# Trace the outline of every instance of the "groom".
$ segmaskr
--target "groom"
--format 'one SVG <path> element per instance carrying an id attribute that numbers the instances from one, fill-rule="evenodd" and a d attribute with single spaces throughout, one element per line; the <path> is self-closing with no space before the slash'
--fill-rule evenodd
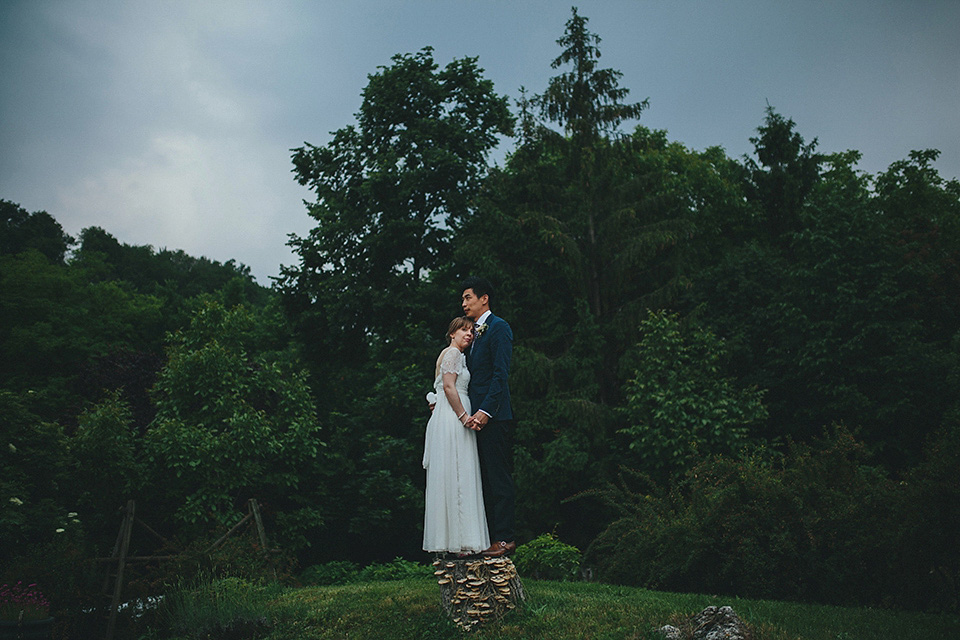
<path id="1" fill-rule="evenodd" d="M 515 492 L 510 470 L 512 457 L 511 440 L 513 420 L 508 383 L 508 378 L 511 359 L 513 334 L 508 322 L 490 313 L 490 304 L 493 293 L 492 285 L 484 278 L 472 277 L 464 281 L 461 287 L 463 312 L 475 323 L 473 340 L 467 351 L 467 363 L 471 376 L 468 392 L 471 405 L 476 411 L 464 425 L 476 431 L 485 507 L 492 545 L 482 553 L 487 557 L 501 557 L 516 549 L 513 529 Z"/>

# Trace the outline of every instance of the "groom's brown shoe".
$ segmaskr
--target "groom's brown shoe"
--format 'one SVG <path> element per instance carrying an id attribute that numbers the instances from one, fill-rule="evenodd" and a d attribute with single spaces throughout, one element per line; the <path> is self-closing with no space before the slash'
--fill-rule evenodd
<path id="1" fill-rule="evenodd" d="M 490 558 L 501 557 L 513 552 L 516 548 L 515 542 L 511 541 L 499 541 L 493 543 L 490 547 L 482 552 L 482 556 Z"/>

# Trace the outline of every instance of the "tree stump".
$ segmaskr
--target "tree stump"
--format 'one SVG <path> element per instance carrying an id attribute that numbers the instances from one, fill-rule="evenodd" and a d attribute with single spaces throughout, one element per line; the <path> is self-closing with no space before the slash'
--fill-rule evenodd
<path id="1" fill-rule="evenodd" d="M 433 562 L 436 577 L 440 588 L 441 604 L 454 623 L 467 632 L 479 625 L 497 621 L 503 618 L 509 610 L 516 608 L 525 598 L 524 589 L 513 563 L 507 556 L 496 558 L 471 557 L 467 558 L 439 557 Z"/>

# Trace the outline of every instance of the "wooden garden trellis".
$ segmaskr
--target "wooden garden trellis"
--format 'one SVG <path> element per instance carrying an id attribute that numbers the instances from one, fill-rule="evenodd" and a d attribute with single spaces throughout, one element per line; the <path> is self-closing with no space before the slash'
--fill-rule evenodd
<path id="1" fill-rule="evenodd" d="M 134 524 L 138 524 L 168 547 L 169 543 L 165 538 L 136 516 L 136 502 L 131 499 L 122 507 L 123 519 L 111 557 L 93 558 L 95 562 L 113 564 L 112 570 L 107 571 L 101 592 L 104 598 L 109 598 L 110 604 L 105 640 L 113 640 L 123 586 L 124 574 L 128 565 L 134 563 L 173 559 L 180 554 L 133 556 L 128 555 Z M 255 524 L 260 542 L 264 553 L 269 561 L 270 557 L 265 530 L 257 501 L 252 498 L 247 501 L 247 514 L 221 537 L 207 548 L 203 553 L 210 553 L 219 547 L 243 526 L 252 520 Z M 276 568 L 273 572 L 276 579 Z M 109 592 L 112 583 L 113 591 Z"/>

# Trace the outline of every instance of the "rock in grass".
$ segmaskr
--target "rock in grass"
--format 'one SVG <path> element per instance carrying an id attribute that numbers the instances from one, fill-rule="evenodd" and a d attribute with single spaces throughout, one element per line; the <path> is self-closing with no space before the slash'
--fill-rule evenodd
<path id="1" fill-rule="evenodd" d="M 750 635 L 746 626 L 729 606 L 709 606 L 688 621 L 679 628 L 672 625 L 666 625 L 657 630 L 664 636 L 665 640 L 750 640 Z"/>

